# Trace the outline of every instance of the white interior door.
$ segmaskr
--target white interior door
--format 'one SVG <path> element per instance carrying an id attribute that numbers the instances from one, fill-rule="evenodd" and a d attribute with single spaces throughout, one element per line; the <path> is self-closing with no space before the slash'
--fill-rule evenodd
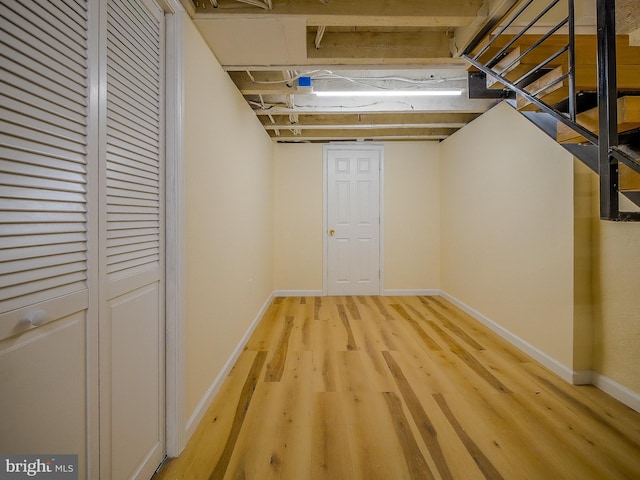
<path id="1" fill-rule="evenodd" d="M 0 0 L 0 36 L 2 55 L 0 66 L 0 448 L 1 454 L 40 455 L 46 462 L 46 455 L 77 454 L 79 478 L 88 478 L 92 471 L 89 443 L 97 420 L 97 405 L 90 402 L 97 392 L 97 377 L 88 359 L 97 347 L 97 315 L 89 313 L 91 273 L 97 267 L 88 254 L 94 245 L 87 235 L 91 221 L 89 209 L 88 114 L 88 6 L 86 0 L 69 0 L 63 9 L 59 3 L 41 0 Z"/>
<path id="2" fill-rule="evenodd" d="M 380 195 L 382 156 L 382 146 L 350 147 L 326 146 L 325 151 L 326 207 L 326 247 L 325 266 L 326 290 L 328 295 L 378 295 L 380 291 L 380 231 Z"/>
<path id="3" fill-rule="evenodd" d="M 164 13 L 152 0 L 109 0 L 106 7 L 106 94 L 104 152 L 103 164 L 101 255 L 100 375 L 101 379 L 101 476 L 110 479 L 149 478 L 164 457 L 164 198 L 163 187 L 164 165 L 163 119 L 164 77 Z"/>

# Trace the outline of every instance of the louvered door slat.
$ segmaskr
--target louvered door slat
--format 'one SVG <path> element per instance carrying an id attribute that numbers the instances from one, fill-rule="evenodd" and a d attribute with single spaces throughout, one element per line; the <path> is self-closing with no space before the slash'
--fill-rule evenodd
<path id="1" fill-rule="evenodd" d="M 42 62 L 43 68 L 47 69 L 52 67 L 52 64 L 63 69 L 70 69 L 82 76 L 85 69 L 86 58 L 80 55 L 75 55 L 75 53 L 59 42 L 47 43 L 31 33 L 30 25 L 17 19 L 15 23 L 10 21 L 17 17 L 12 11 L 6 9 L 7 13 L 6 21 L 3 24 L 3 30 L 0 36 L 0 41 L 10 46 L 20 54 L 27 58 Z M 22 38 L 29 38 L 29 42 L 24 44 L 16 43 Z M 24 59 L 19 57 L 15 61 L 21 61 Z"/>
<path id="2" fill-rule="evenodd" d="M 152 241 L 155 245 L 159 245 L 154 237 L 155 233 L 147 235 L 138 235 L 134 237 L 126 237 L 112 238 L 107 241 L 107 245 L 112 248 L 115 248 L 125 246 L 131 246 L 135 245 L 151 243 Z"/>
<path id="3" fill-rule="evenodd" d="M 63 142 L 69 142 L 73 145 L 85 145 L 85 135 L 81 132 L 70 130 L 59 124 L 54 124 L 24 115 L 20 112 L 10 111 L 0 108 L 0 113 L 4 119 L 11 115 L 12 121 L 18 123 L 13 125 L 19 131 L 25 129 L 20 125 L 28 125 L 33 131 L 53 138 Z M 18 136 L 18 134 L 5 130 L 8 133 Z M 43 139 L 40 135 L 38 140 Z M 4 128 L 3 124 L 0 128 Z"/>
<path id="4" fill-rule="evenodd" d="M 32 95 L 46 100 L 46 104 L 53 104 L 76 113 L 82 116 L 86 110 L 86 104 L 78 102 L 83 99 L 78 95 L 69 94 L 69 90 L 58 90 L 55 84 L 51 84 L 44 75 L 40 75 L 35 73 L 29 75 L 34 83 L 30 85 L 26 86 L 24 77 L 17 76 L 13 72 L 3 71 L 2 78 L 7 84 L 6 91 L 0 91 L 2 94 L 19 100 L 30 97 Z M 43 107 L 48 110 L 47 106 Z"/>
<path id="5" fill-rule="evenodd" d="M 87 201 L 86 196 L 87 94 L 87 6 L 85 1 L 67 1 L 72 8 L 69 12 L 58 2 L 22 0 L 0 0 L 2 19 L 0 31 L 0 177 L 0 314 L 75 292 L 86 291 L 87 248 L 86 243 Z"/>
<path id="6" fill-rule="evenodd" d="M 0 158 L 9 161 L 36 166 L 40 166 L 43 164 L 42 159 L 47 158 L 46 167 L 48 168 L 71 172 L 84 173 L 86 170 L 84 163 L 75 161 L 68 158 L 55 158 L 51 156 L 44 157 L 38 152 L 33 152 L 0 146 Z M 1 180 L 0 178 L 0 183 L 4 183 Z"/>
<path id="7" fill-rule="evenodd" d="M 17 185 L 27 187 L 45 189 L 49 189 L 55 191 L 63 191 L 85 193 L 86 191 L 83 182 L 73 183 L 63 180 L 59 181 L 48 178 L 39 178 L 35 176 L 30 177 L 21 175 L 15 175 L 2 172 L 2 183 L 9 185 Z"/>
<path id="8" fill-rule="evenodd" d="M 80 2 L 52 2 L 49 0 L 35 0 L 25 5 L 30 10 L 42 18 L 46 20 L 52 16 L 65 27 L 63 34 L 70 39 L 75 39 L 70 33 L 72 33 L 86 39 L 87 33 L 80 25 L 83 23 L 83 11 Z"/>
<path id="9" fill-rule="evenodd" d="M 7 210 L 7 207 L 11 206 L 11 208 L 20 210 L 20 212 L 63 212 L 86 213 L 86 206 L 82 203 L 56 202 L 37 200 L 33 200 L 15 199 L 11 202 L 6 199 L 0 199 L 0 211 Z"/>
<path id="10" fill-rule="evenodd" d="M 107 137 L 106 153 L 107 199 L 107 261 L 108 277 L 130 275 L 148 268 L 158 268 L 160 259 L 161 206 L 161 106 L 160 102 L 162 83 L 160 48 L 161 26 L 145 9 L 141 2 L 130 0 L 123 0 L 109 3 L 107 26 Z"/>
<path id="11" fill-rule="evenodd" d="M 85 280 L 86 276 L 83 270 L 84 261 L 78 261 L 78 262 L 56 265 L 45 268 L 39 266 L 41 262 L 33 262 L 34 266 L 33 269 L 20 271 L 9 274 L 5 274 L 0 280 L 0 287 L 10 291 L 15 286 L 16 292 L 33 290 L 33 286 L 25 284 L 32 283 L 36 283 L 42 279 L 49 279 L 63 275 L 72 274 L 78 274 L 79 279 Z M 21 262 L 22 265 L 27 262 Z"/>
<path id="12" fill-rule="evenodd" d="M 84 252 L 84 242 L 70 243 L 66 245 L 61 244 L 53 245 L 29 246 L 19 247 L 10 252 L 4 250 L 0 250 L 0 261 L 15 261 L 20 260 L 54 256 L 70 252 L 79 253 Z"/>
<path id="13" fill-rule="evenodd" d="M 159 62 L 157 54 L 158 45 L 153 38 L 153 34 L 140 28 L 140 24 L 135 21 L 131 22 L 131 16 L 127 15 L 127 19 L 122 17 L 123 13 L 119 12 L 114 9 L 113 14 L 109 18 L 107 29 L 109 33 L 116 33 L 118 38 L 114 38 L 112 42 L 113 51 L 117 51 L 130 61 L 133 64 L 138 64 L 146 70 L 146 74 L 153 76 Z M 137 45 L 141 48 L 135 49 L 131 49 L 128 45 Z"/>
<path id="14" fill-rule="evenodd" d="M 121 164 L 130 164 L 137 162 L 147 165 L 146 169 L 157 170 L 158 166 L 153 157 L 135 152 L 128 145 L 120 143 L 116 144 L 114 139 L 114 144 L 109 146 L 107 153 L 107 158 L 109 162 L 113 162 Z"/>
<path id="15" fill-rule="evenodd" d="M 39 60 L 34 60 L 26 57 L 22 57 L 19 63 L 9 58 L 4 59 L 5 65 L 14 75 L 23 78 L 46 78 L 50 80 L 52 85 L 59 91 L 63 91 L 66 96 L 71 98 L 76 102 L 83 96 L 78 94 L 75 88 L 84 86 L 84 78 L 79 74 L 67 68 L 53 68 L 43 67 L 40 61 L 46 60 L 43 55 Z"/>
<path id="16" fill-rule="evenodd" d="M 112 106 L 109 110 L 108 118 L 112 120 L 114 116 L 113 113 L 116 113 L 129 119 L 136 124 L 136 130 L 145 135 L 158 135 L 158 131 L 157 126 L 153 124 L 153 113 L 143 111 L 140 105 L 125 103 L 126 97 L 115 85 L 111 91 L 111 97 L 113 101 Z"/>
<path id="17" fill-rule="evenodd" d="M 57 163 L 56 168 L 51 165 L 41 166 L 31 163 L 24 163 L 19 161 L 9 160 L 4 160 L 0 159 L 0 171 L 4 173 L 11 173 L 26 176 L 45 178 L 81 184 L 85 181 L 85 173 L 84 168 L 75 168 L 72 170 L 63 168 L 62 162 L 57 162 L 53 159 L 53 163 Z M 65 166 L 79 167 L 81 166 L 67 163 Z M 17 181 L 11 185 L 19 185 L 23 183 Z"/>
<path id="18" fill-rule="evenodd" d="M 2 214 L 3 223 L 26 223 L 41 224 L 46 223 L 50 224 L 59 223 L 83 223 L 87 217 L 81 213 L 57 212 L 47 212 L 43 211 L 37 212 L 22 211 L 18 212 L 8 211 L 10 212 L 3 211 Z"/>
<path id="19" fill-rule="evenodd" d="M 160 39 L 158 35 L 158 26 L 152 18 L 145 14 L 142 14 L 143 10 L 139 3 L 124 2 L 122 10 L 131 21 L 135 32 L 144 33 L 143 37 L 146 48 L 150 45 L 155 47 L 152 53 L 155 57 L 160 50 Z"/>
<path id="20" fill-rule="evenodd" d="M 135 95 L 136 92 L 128 91 L 128 88 L 134 88 L 133 85 L 126 85 L 129 81 L 126 77 L 126 71 L 121 74 L 117 73 L 109 73 L 107 80 L 113 86 L 109 92 L 112 99 L 116 102 L 127 102 L 118 104 L 127 112 L 139 118 L 141 122 L 153 128 L 154 119 L 158 113 L 153 105 L 149 104 L 146 99 L 142 99 Z M 154 132 L 158 130 L 153 129 Z"/>
<path id="21" fill-rule="evenodd" d="M 158 200 L 150 200 L 128 197 L 123 197 L 111 195 L 110 198 L 110 204 L 113 206 L 120 206 L 120 205 L 132 207 L 141 207 L 143 208 L 152 207 L 158 210 L 160 207 Z"/>
<path id="22" fill-rule="evenodd" d="M 150 188 L 154 188 L 157 184 L 157 180 L 153 179 L 147 179 L 143 177 L 131 175 L 116 171 L 109 171 L 107 175 L 109 179 L 118 180 L 127 184 L 132 188 L 138 188 L 138 186 L 146 186 Z"/>
<path id="23" fill-rule="evenodd" d="M 66 13 L 70 10 L 75 14 L 74 19 L 78 24 L 82 23 L 79 19 L 85 18 L 86 4 L 86 0 L 60 0 L 54 4 L 59 7 L 62 11 Z M 48 2 L 50 0 L 37 0 L 39 4 L 44 2 Z"/>
<path id="24" fill-rule="evenodd" d="M 137 185 L 114 179 L 107 179 L 107 189 L 117 189 L 118 194 L 114 193 L 114 195 L 127 197 L 126 192 L 128 191 L 133 192 L 132 195 L 139 193 L 142 193 L 155 196 L 156 190 L 153 186 L 149 187 L 142 185 L 137 184 Z"/>
<path id="25" fill-rule="evenodd" d="M 114 138 L 113 143 L 108 150 L 108 154 L 111 158 L 120 157 L 132 158 L 141 162 L 156 166 L 154 163 L 154 158 L 157 158 L 157 153 L 154 153 L 139 147 L 136 143 L 128 143 L 119 138 Z M 110 128 L 110 132 L 115 135 L 117 132 Z M 123 160 L 119 163 L 125 163 Z"/>
<path id="26" fill-rule="evenodd" d="M 84 224 L 74 223 L 56 223 L 58 222 L 49 224 L 25 223 L 1 224 L 2 236 L 11 238 L 12 236 L 21 237 L 27 235 L 50 234 L 65 233 L 86 232 L 86 228 Z"/>
<path id="27" fill-rule="evenodd" d="M 114 134 L 117 133 L 120 140 L 129 144 L 134 145 L 142 151 L 157 158 L 158 152 L 158 144 L 157 137 L 151 135 L 147 136 L 133 132 L 123 124 L 112 119 L 111 125 L 111 129 Z"/>
<path id="28" fill-rule="evenodd" d="M 119 230 L 113 229 L 109 231 L 107 237 L 108 241 L 119 239 L 130 239 L 131 242 L 158 236 L 159 229 L 157 228 L 142 226 L 136 226 L 129 224 L 125 230 Z"/>
<path id="29" fill-rule="evenodd" d="M 26 248 L 32 246 L 43 246 L 73 244 L 84 244 L 86 241 L 86 235 L 82 232 L 71 232 L 73 233 L 51 234 L 27 235 L 23 235 L 19 238 L 15 237 L 6 237 L 0 236 L 0 249 Z M 13 255 L 12 251 L 7 250 L 6 255 Z"/>
<path id="30" fill-rule="evenodd" d="M 130 235 L 134 230 L 139 229 L 153 229 L 156 235 L 159 231 L 158 221 L 132 221 L 127 223 L 119 222 L 112 222 L 109 226 L 110 230 L 108 239 L 111 235 L 115 236 L 119 236 Z"/>
<path id="31" fill-rule="evenodd" d="M 56 114 L 34 107 L 34 106 L 19 102 L 11 98 L 5 98 L 4 102 L 4 107 L 1 112 L 2 118 L 7 118 L 10 113 L 13 114 L 18 113 L 24 116 L 33 119 L 38 119 L 40 122 L 56 126 L 65 130 L 79 134 L 84 134 L 84 130 L 82 124 Z"/>
<path id="32" fill-rule="evenodd" d="M 27 283 L 15 285 L 7 288 L 0 288 L 0 298 L 4 299 L 2 303 L 3 309 L 9 311 L 17 309 L 27 305 L 32 305 L 81 291 L 83 289 L 78 289 L 78 285 L 83 285 L 86 281 L 86 277 L 82 271 L 68 274 L 56 276 L 36 281 L 31 281 Z M 81 264 L 76 266 L 81 269 Z"/>
<path id="33" fill-rule="evenodd" d="M 154 107 L 152 92 L 147 92 L 139 86 L 129 82 L 130 77 L 121 74 L 131 72 L 135 78 L 142 76 L 148 76 L 153 74 L 154 65 L 147 65 L 144 60 L 138 57 L 134 58 L 127 56 L 127 52 L 123 50 L 125 47 L 121 45 L 115 44 L 109 53 L 108 60 L 119 65 L 123 70 L 115 70 L 109 73 L 114 76 L 121 75 L 120 80 L 131 84 L 127 85 L 132 88 L 149 106 Z"/>
<path id="34" fill-rule="evenodd" d="M 137 190 L 126 190 L 118 188 L 111 186 L 110 192 L 110 196 L 113 200 L 118 202 L 123 201 L 130 201 L 134 202 L 137 200 L 152 201 L 157 203 L 158 201 L 153 194 L 148 193 Z"/>
<path id="35" fill-rule="evenodd" d="M 60 51 L 70 49 L 78 55 L 84 56 L 85 52 L 81 43 L 78 43 L 78 36 L 86 42 L 86 36 L 82 30 L 75 32 L 69 26 L 62 18 L 56 17 L 57 23 L 50 23 L 51 17 L 41 17 L 42 9 L 31 2 L 23 4 L 16 2 L 12 4 L 11 9 L 16 15 L 7 15 L 8 18 L 20 28 L 29 31 L 31 35 L 46 43 L 53 45 Z"/>
<path id="36" fill-rule="evenodd" d="M 139 169 L 146 172 L 151 173 L 158 174 L 158 166 L 151 161 L 141 162 L 134 158 L 125 158 L 121 156 L 117 155 L 110 155 L 110 161 L 119 165 L 130 168 Z"/>
<path id="37" fill-rule="evenodd" d="M 11 259 L 5 262 L 4 266 L 8 269 L 14 272 L 13 277 L 8 275 L 0 281 L 0 286 L 3 287 L 40 278 L 38 275 L 48 269 L 56 275 L 63 273 L 70 273 L 74 271 L 73 265 L 77 262 L 83 262 L 84 258 L 84 250 L 77 251 L 73 252 L 73 245 L 71 245 L 65 250 L 72 253 L 54 254 L 35 257 L 26 256 L 18 259 Z M 35 269 L 42 269 L 36 275 Z M 16 253 L 19 253 L 19 249 L 16 249 Z"/>
<path id="38" fill-rule="evenodd" d="M 159 260 L 158 254 L 145 252 L 139 252 L 130 259 L 125 259 L 118 256 L 109 257 L 107 269 L 108 275 L 130 271 L 139 271 L 151 265 L 157 264 Z"/>
<path id="39" fill-rule="evenodd" d="M 114 162 L 111 166 L 112 171 L 116 171 L 120 173 L 150 180 L 157 182 L 159 174 L 159 172 L 155 171 L 150 171 L 146 169 L 136 168 L 133 161 L 128 165 L 117 163 Z"/>
<path id="40" fill-rule="evenodd" d="M 65 105 L 58 103 L 54 103 L 47 92 L 43 95 L 38 95 L 33 91 L 37 88 L 26 90 L 20 86 L 18 87 L 0 82 L 0 95 L 6 99 L 11 99 L 17 102 L 36 109 L 41 112 L 61 117 L 75 123 L 84 124 L 84 105 Z M 38 87 L 43 94 L 42 89 Z"/>
<path id="41" fill-rule="evenodd" d="M 80 154 L 86 154 L 85 144 L 76 142 L 73 138 L 68 139 L 59 137 L 57 132 L 43 132 L 32 128 L 28 125 L 13 124 L 5 121 L 0 121 L 0 127 L 5 135 L 21 138 L 25 140 L 30 140 L 32 143 Z M 14 115 L 12 119 L 18 120 L 19 115 Z M 35 147 L 36 151 L 39 148 Z"/>
<path id="42" fill-rule="evenodd" d="M 135 120 L 137 117 L 133 116 L 118 105 L 113 105 L 113 108 L 109 111 L 108 121 L 114 121 L 129 128 L 133 132 L 144 135 L 155 135 L 158 133 L 149 130 L 145 122 L 141 123 Z"/>

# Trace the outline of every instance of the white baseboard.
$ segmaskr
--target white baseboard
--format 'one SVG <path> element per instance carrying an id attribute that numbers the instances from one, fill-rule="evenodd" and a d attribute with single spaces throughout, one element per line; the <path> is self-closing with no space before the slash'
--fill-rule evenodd
<path id="1" fill-rule="evenodd" d="M 593 385 L 593 376 L 594 372 L 591 370 L 579 370 L 577 371 L 573 371 L 573 377 L 571 383 L 574 385 Z"/>
<path id="2" fill-rule="evenodd" d="M 382 295 L 387 296 L 437 296 L 441 294 L 441 291 L 436 289 L 384 289 Z M 273 292 L 273 297 L 284 296 L 292 297 L 315 296 L 323 296 L 324 292 L 321 290 L 277 290 Z"/>
<path id="3" fill-rule="evenodd" d="M 489 328 L 497 334 L 568 382 L 574 385 L 593 385 L 634 410 L 640 412 L 640 394 L 635 392 L 605 376 L 591 370 L 583 370 L 575 371 L 567 367 L 509 331 L 484 315 L 449 294 L 442 292 L 441 296 Z"/>
<path id="4" fill-rule="evenodd" d="M 290 297 L 323 296 L 323 290 L 277 290 L 273 292 L 273 297 L 282 297 L 286 296 Z"/>
<path id="5" fill-rule="evenodd" d="M 596 372 L 592 372 L 592 384 L 629 407 L 638 412 L 640 412 L 640 394 L 635 392 L 607 377 Z"/>
<path id="6" fill-rule="evenodd" d="M 569 383 L 573 384 L 576 373 L 571 369 L 514 334 L 480 312 L 467 305 L 463 302 L 443 291 L 441 296 L 483 324 L 513 345 L 555 373 Z"/>
<path id="7" fill-rule="evenodd" d="M 436 296 L 441 295 L 441 291 L 437 289 L 383 289 L 383 296 Z"/>
<path id="8" fill-rule="evenodd" d="M 185 430 L 186 443 L 190 439 L 212 402 L 235 363 L 273 299 L 275 291 L 267 299 L 227 361 L 203 396 L 186 423 Z"/>

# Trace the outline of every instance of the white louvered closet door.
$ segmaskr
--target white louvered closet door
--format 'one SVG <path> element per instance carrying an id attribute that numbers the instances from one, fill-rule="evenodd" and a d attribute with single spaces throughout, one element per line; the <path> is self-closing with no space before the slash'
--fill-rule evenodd
<path id="1" fill-rule="evenodd" d="M 101 274 L 104 296 L 102 301 L 100 338 L 101 350 L 101 379 L 109 379 L 109 385 L 101 384 L 101 414 L 101 475 L 110 479 L 149 478 L 164 457 L 164 293 L 163 156 L 164 13 L 152 0 L 109 0 L 107 4 L 106 79 L 106 127 L 102 205 L 103 217 Z"/>
<path id="2" fill-rule="evenodd" d="M 0 451 L 4 454 L 42 454 L 61 453 L 78 454 L 80 477 L 87 477 L 87 435 L 93 433 L 87 422 L 92 410 L 86 393 L 92 390 L 91 372 L 87 365 L 87 352 L 95 348 L 90 339 L 95 337 L 94 318 L 88 315 L 89 294 L 88 279 L 88 183 L 88 8 L 85 0 L 0 0 L 0 390 Z"/>

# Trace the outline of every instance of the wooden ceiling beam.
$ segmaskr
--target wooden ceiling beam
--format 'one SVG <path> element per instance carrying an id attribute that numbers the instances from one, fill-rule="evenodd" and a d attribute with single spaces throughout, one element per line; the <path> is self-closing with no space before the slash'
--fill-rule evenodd
<path id="1" fill-rule="evenodd" d="M 312 70 L 343 70 L 347 69 L 352 71 L 386 70 L 393 72 L 398 70 L 433 69 L 456 69 L 467 70 L 469 63 L 460 58 L 440 58 L 431 63 L 419 62 L 411 62 L 411 59 L 401 59 L 392 63 L 376 63 L 371 59 L 358 63 L 351 63 L 346 65 L 330 62 L 325 59 L 315 59 L 310 62 L 302 64 L 300 63 L 288 65 L 277 64 L 261 65 L 257 64 L 245 65 L 231 64 L 221 66 L 226 72 L 245 72 L 248 70 L 252 72 L 266 72 L 278 70 L 295 70 L 299 71 Z"/>
<path id="2" fill-rule="evenodd" d="M 278 139 L 286 138 L 297 139 L 301 137 L 309 139 L 319 139 L 323 138 L 338 139 L 347 139 L 363 137 L 368 138 L 387 137 L 391 136 L 404 137 L 422 137 L 445 138 L 458 130 L 454 128 L 416 128 L 410 129 L 388 128 L 371 129 L 358 131 L 339 128 L 336 129 L 312 130 L 314 129 L 305 130 L 303 129 L 301 134 L 296 134 L 289 129 L 279 131 Z M 268 131 L 272 137 L 276 137 L 275 131 Z"/>
<path id="3" fill-rule="evenodd" d="M 276 16 L 305 16 L 309 26 L 444 26 L 454 27 L 467 26 L 476 22 L 485 0 L 431 0 L 427 2 L 423 0 L 346 0 L 322 2 L 318 0 L 299 0 L 293 1 L 273 0 L 273 9 L 267 11 L 256 7 L 245 5 L 234 0 L 218 0 L 219 8 L 214 8 L 209 1 L 196 1 L 195 17 L 200 18 L 214 17 L 218 18 L 243 16 L 247 18 L 270 18 Z"/>
<path id="4" fill-rule="evenodd" d="M 358 61 L 370 61 L 375 58 L 379 61 L 388 61 L 392 59 L 410 59 L 415 63 L 419 58 L 425 62 L 430 62 L 434 59 L 451 58 L 449 47 L 450 38 L 446 32 L 428 31 L 396 32 L 337 32 L 325 31 L 320 49 L 315 47 L 316 34 L 312 32 L 307 32 L 307 58 L 312 59 L 322 59 L 331 63 L 336 62 L 327 59 L 358 59 Z"/>
<path id="5" fill-rule="evenodd" d="M 336 130 L 340 129 L 353 130 L 395 129 L 449 129 L 456 130 L 465 126 L 465 123 L 426 123 L 410 124 L 404 123 L 396 124 L 392 123 L 376 124 L 352 123 L 343 123 L 335 122 L 331 124 L 321 125 L 313 125 L 306 123 L 297 123 L 293 124 L 289 123 L 267 124 L 264 125 L 265 130 L 281 130 L 290 129 L 313 130 Z"/>
<path id="6" fill-rule="evenodd" d="M 354 72 L 350 70 L 333 70 L 333 73 L 308 68 L 303 70 L 295 70 L 296 76 L 288 85 L 283 79 L 281 71 L 261 72 L 234 71 L 228 73 L 239 91 L 245 96 L 258 95 L 289 95 L 294 94 L 301 95 L 310 93 L 297 88 L 297 75 L 312 77 L 312 85 L 315 90 L 349 90 L 370 88 L 405 89 L 412 87 L 411 82 L 423 82 L 423 88 L 443 88 L 442 84 L 446 84 L 448 88 L 456 88 L 463 89 L 467 87 L 467 71 L 460 69 L 427 69 L 408 71 L 397 70 L 394 74 L 383 71 L 364 73 Z"/>
<path id="7" fill-rule="evenodd" d="M 355 125 L 359 124 L 368 125 L 403 124 L 439 125 L 443 124 L 452 125 L 463 125 L 470 122 L 480 115 L 477 113 L 420 113 L 408 112 L 406 113 L 378 114 L 345 114 L 339 113 L 328 115 L 324 114 L 312 115 L 299 115 L 297 125 L 304 127 L 314 128 L 319 127 L 326 127 L 337 124 L 346 125 Z M 271 115 L 276 124 L 284 128 L 291 128 L 295 126 L 290 124 L 288 115 Z M 262 123 L 266 126 L 274 125 L 270 118 L 265 116 L 260 116 Z M 444 127 L 447 128 L 460 128 L 458 127 Z"/>

